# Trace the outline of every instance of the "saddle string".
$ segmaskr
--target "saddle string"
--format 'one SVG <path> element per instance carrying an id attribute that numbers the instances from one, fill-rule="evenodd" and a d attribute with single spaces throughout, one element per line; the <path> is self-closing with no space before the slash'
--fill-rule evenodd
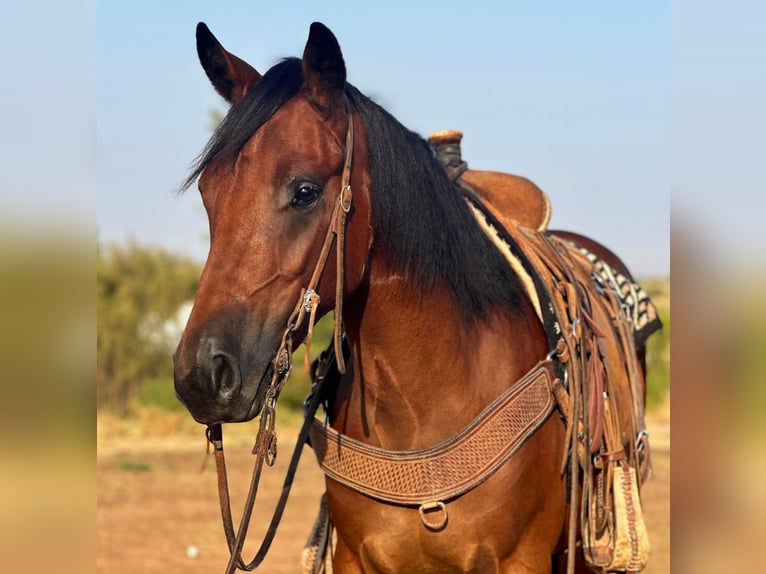
<path id="1" fill-rule="evenodd" d="M 209 425 L 206 432 L 209 443 L 213 444 L 216 463 L 220 507 L 224 531 L 230 553 L 226 574 L 232 574 L 237 568 L 251 572 L 263 561 L 271 545 L 287 501 L 302 450 L 321 397 L 321 380 L 317 380 L 305 412 L 305 418 L 288 469 L 281 494 L 268 529 L 259 549 L 251 562 L 245 563 L 241 554 L 252 514 L 264 461 L 271 467 L 276 457 L 275 409 L 278 397 L 292 369 L 293 336 L 308 315 L 307 341 L 309 345 L 320 298 L 316 290 L 327 262 L 332 244 L 336 243 L 336 280 L 333 340 L 337 369 L 341 374 L 346 371 L 342 345 L 342 304 L 344 292 L 344 257 L 346 220 L 352 204 L 351 171 L 353 160 L 353 118 L 350 106 L 346 100 L 348 123 L 343 171 L 341 179 L 341 188 L 319 256 L 307 288 L 301 290 L 299 300 L 289 318 L 273 363 L 273 375 L 265 396 L 263 409 L 253 451 L 256 457 L 249 489 L 236 537 L 234 531 L 224 453 L 221 424 Z"/>
<path id="2" fill-rule="evenodd" d="M 567 574 L 574 574 L 578 527 L 578 502 L 581 460 L 578 451 L 580 441 L 585 437 L 590 436 L 589 421 L 584 409 L 590 400 L 588 385 L 583 383 L 587 378 L 589 364 L 583 330 L 591 327 L 586 307 L 587 301 L 583 301 L 586 291 L 580 284 L 570 262 L 565 259 L 548 234 L 542 234 L 541 238 L 549 246 L 553 261 L 548 259 L 549 255 L 533 241 L 528 242 L 532 249 L 527 255 L 535 258 L 550 271 L 551 284 L 545 286 L 551 299 L 558 297 L 566 302 L 562 305 L 551 305 L 560 326 L 570 325 L 572 329 L 562 329 L 560 339 L 554 352 L 559 361 L 565 365 L 568 385 L 566 392 L 566 432 L 564 453 L 561 470 L 568 474 L 569 488 L 568 496 L 569 508 L 567 523 Z M 583 458 L 582 478 L 585 482 L 590 471 L 590 457 L 586 454 Z"/>
<path id="3" fill-rule="evenodd" d="M 631 449 L 627 452 L 623 447 L 620 435 L 620 424 L 617 418 L 613 372 L 614 364 L 606 360 L 605 335 L 589 293 L 573 271 L 576 267 L 572 254 L 555 249 L 554 238 L 544 235 L 544 240 L 550 244 L 552 255 L 557 261 L 563 277 L 554 276 L 554 287 L 562 278 L 573 287 L 566 297 L 569 308 L 566 312 L 580 332 L 564 332 L 563 340 L 568 348 L 567 355 L 576 361 L 567 361 L 572 388 L 569 393 L 566 448 L 569 455 L 568 478 L 570 482 L 569 504 L 567 573 L 571 574 L 574 570 L 577 529 L 577 513 L 578 487 L 582 489 L 579 531 L 598 530 L 607 526 L 609 507 L 607 491 L 612 483 L 613 464 L 627 460 L 630 465 L 637 465 L 639 461 L 638 453 Z M 623 344 L 628 344 L 631 336 L 620 313 L 621 305 L 608 291 L 611 310 L 605 320 L 611 321 Z M 632 382 L 629 386 L 632 402 L 637 403 L 637 390 L 641 391 L 636 360 L 621 348 L 620 358 Z M 637 421 L 630 420 L 632 436 L 636 436 Z M 593 467 L 606 471 L 594 477 Z M 633 404 L 634 413 L 639 412 L 640 406 Z M 593 388 L 584 382 L 593 381 Z"/>

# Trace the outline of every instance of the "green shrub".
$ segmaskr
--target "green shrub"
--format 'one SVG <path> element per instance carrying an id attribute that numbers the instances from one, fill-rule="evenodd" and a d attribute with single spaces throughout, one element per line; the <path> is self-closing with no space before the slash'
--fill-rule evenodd
<path id="1" fill-rule="evenodd" d="M 658 311 L 663 324 L 662 330 L 652 335 L 647 342 L 647 408 L 652 408 L 661 405 L 668 397 L 670 385 L 670 311 L 667 309 Z"/>
<path id="2" fill-rule="evenodd" d="M 178 311 L 180 306 L 194 297 L 202 267 L 193 261 L 161 250 L 130 243 L 124 246 L 114 245 L 99 245 L 97 257 L 97 400 L 99 408 L 107 408 L 119 414 L 127 414 L 128 408 L 146 381 L 172 376 L 172 343 L 166 340 L 164 326 Z"/>
<path id="3" fill-rule="evenodd" d="M 118 460 L 116 464 L 119 470 L 127 472 L 147 472 L 152 470 L 152 466 L 148 463 L 139 459 L 127 457 Z"/>
<path id="4" fill-rule="evenodd" d="M 169 411 L 182 411 L 186 409 L 176 396 L 173 380 L 170 376 L 165 378 L 154 378 L 143 381 L 138 387 L 136 399 L 137 406 L 154 406 Z"/>

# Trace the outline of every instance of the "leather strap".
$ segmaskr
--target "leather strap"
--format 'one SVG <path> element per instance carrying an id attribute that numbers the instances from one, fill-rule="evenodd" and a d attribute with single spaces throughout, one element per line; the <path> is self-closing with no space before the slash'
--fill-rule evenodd
<path id="1" fill-rule="evenodd" d="M 289 318 L 273 363 L 273 375 L 265 396 L 263 409 L 253 451 L 256 458 L 249 490 L 236 536 L 232 517 L 223 445 L 221 425 L 210 425 L 207 430 L 207 438 L 214 447 L 217 472 L 220 508 L 224 530 L 230 552 L 230 558 L 225 573 L 232 574 L 237 568 L 251 572 L 263 561 L 274 537 L 288 497 L 303 445 L 307 438 L 309 425 L 318 406 L 320 393 L 316 393 L 306 413 L 305 421 L 297 442 L 285 480 L 282 493 L 276 507 L 268 530 L 252 562 L 245 563 L 241 555 L 256 497 L 264 461 L 271 467 L 276 456 L 275 410 L 278 397 L 292 367 L 293 336 L 308 315 L 309 321 L 307 340 L 310 340 L 319 300 L 316 290 L 326 263 L 334 240 L 336 244 L 337 267 L 334 347 L 338 363 L 337 368 L 341 373 L 345 371 L 341 338 L 342 302 L 344 291 L 343 261 L 346 218 L 351 209 L 352 197 L 350 181 L 353 158 L 353 114 L 346 100 L 348 122 L 345 153 L 340 192 L 332 214 L 330 224 L 315 267 L 306 289 L 302 289 L 297 303 Z"/>
<path id="2" fill-rule="evenodd" d="M 310 443 L 324 472 L 331 478 L 356 491 L 376 499 L 396 504 L 417 506 L 436 501 L 447 501 L 467 492 L 482 483 L 501 467 L 542 424 L 554 408 L 555 403 L 552 393 L 553 373 L 551 360 L 547 360 L 539 363 L 485 409 L 480 415 L 454 436 L 429 448 L 412 451 L 394 451 L 373 447 L 350 438 L 315 420 L 310 431 Z"/>

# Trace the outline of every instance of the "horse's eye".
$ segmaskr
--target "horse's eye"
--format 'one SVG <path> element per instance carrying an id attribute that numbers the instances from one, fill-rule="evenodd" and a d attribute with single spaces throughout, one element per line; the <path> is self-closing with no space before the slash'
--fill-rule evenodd
<path id="1" fill-rule="evenodd" d="M 309 206 L 317 200 L 322 190 L 316 184 L 305 182 L 296 186 L 290 203 L 293 208 L 303 208 Z"/>

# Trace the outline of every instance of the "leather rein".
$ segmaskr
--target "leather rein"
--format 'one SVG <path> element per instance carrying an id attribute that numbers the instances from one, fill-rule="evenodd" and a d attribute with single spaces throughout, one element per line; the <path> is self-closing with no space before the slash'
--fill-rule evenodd
<path id="1" fill-rule="evenodd" d="M 275 428 L 276 406 L 279 395 L 292 369 L 293 336 L 308 316 L 308 328 L 305 341 L 307 362 L 312 333 L 320 298 L 316 290 L 334 242 L 336 246 L 336 267 L 335 320 L 333 341 L 338 372 L 346 372 L 341 338 L 344 285 L 344 253 L 346 220 L 352 204 L 351 173 L 353 160 L 354 136 L 353 118 L 350 106 L 347 100 L 345 106 L 348 119 L 341 187 L 319 257 L 307 287 L 302 289 L 296 305 L 288 320 L 273 362 L 273 374 L 265 396 L 258 431 L 252 452 L 256 456 L 250 486 L 236 535 L 232 516 L 224 452 L 221 424 L 210 424 L 206 431 L 207 439 L 213 446 L 216 465 L 220 507 L 224 531 L 231 556 L 225 572 L 231 574 L 238 568 L 250 572 L 262 563 L 272 543 L 287 501 L 303 447 L 320 401 L 321 393 L 317 391 L 322 379 L 315 379 L 314 391 L 307 401 L 305 417 L 285 478 L 282 491 L 267 531 L 259 549 L 251 561 L 246 564 L 241 554 L 252 514 L 264 461 L 271 467 L 276 459 L 277 443 Z"/>

